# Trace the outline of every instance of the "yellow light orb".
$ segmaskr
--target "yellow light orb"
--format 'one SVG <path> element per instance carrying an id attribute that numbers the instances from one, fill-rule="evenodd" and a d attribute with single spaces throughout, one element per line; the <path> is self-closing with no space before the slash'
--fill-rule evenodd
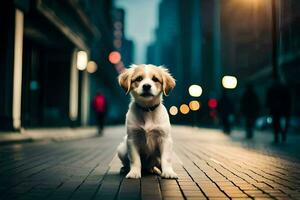
<path id="1" fill-rule="evenodd" d="M 83 51 L 78 51 L 77 54 L 77 69 L 80 70 L 85 70 L 87 66 L 88 58 L 87 52 Z"/>
<path id="2" fill-rule="evenodd" d="M 87 70 L 86 68 L 87 72 L 92 73 L 96 72 L 97 68 L 98 68 L 96 62 L 92 61 L 89 61 L 87 65 Z"/>
<path id="3" fill-rule="evenodd" d="M 198 101 L 194 100 L 189 103 L 189 107 L 192 111 L 196 111 L 200 109 L 200 103 Z"/>
<path id="4" fill-rule="evenodd" d="M 237 86 L 237 78 L 234 76 L 224 76 L 222 79 L 222 84 L 224 88 L 229 89 L 235 89 Z"/>
<path id="5" fill-rule="evenodd" d="M 190 95 L 193 97 L 200 97 L 202 94 L 202 90 L 201 86 L 197 85 L 191 85 L 188 90 Z"/>
<path id="6" fill-rule="evenodd" d="M 183 114 L 188 114 L 190 110 L 188 106 L 189 105 L 183 104 L 180 106 L 180 112 Z"/>
<path id="7" fill-rule="evenodd" d="M 175 106 L 171 106 L 169 110 L 169 113 L 174 116 L 177 115 L 178 111 L 177 107 Z"/>

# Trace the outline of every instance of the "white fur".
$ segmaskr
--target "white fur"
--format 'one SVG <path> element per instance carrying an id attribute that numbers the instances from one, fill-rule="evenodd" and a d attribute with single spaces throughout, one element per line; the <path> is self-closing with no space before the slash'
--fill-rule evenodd
<path id="1" fill-rule="evenodd" d="M 140 82 L 140 86 L 130 91 L 132 98 L 126 117 L 126 124 L 127 134 L 125 137 L 123 142 L 118 146 L 118 155 L 125 167 L 129 168 L 129 171 L 125 178 L 141 178 L 141 170 L 144 169 L 151 171 L 156 167 L 161 168 L 162 171 L 161 176 L 165 178 L 177 178 L 177 174 L 173 171 L 172 164 L 172 146 L 173 142 L 171 136 L 171 127 L 167 110 L 162 103 L 162 88 L 156 88 L 155 84 L 149 76 L 151 69 L 146 66 L 148 65 L 144 65 L 144 79 Z M 142 89 L 142 85 L 145 83 L 150 84 L 153 97 L 141 97 Z M 156 109 L 150 112 L 145 112 L 136 106 L 136 102 L 145 107 L 160 103 Z"/>

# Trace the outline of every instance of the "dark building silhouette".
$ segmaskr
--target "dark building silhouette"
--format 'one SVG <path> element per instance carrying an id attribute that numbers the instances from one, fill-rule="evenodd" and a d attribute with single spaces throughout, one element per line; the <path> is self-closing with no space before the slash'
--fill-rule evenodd
<path id="1" fill-rule="evenodd" d="M 147 53 L 148 63 L 153 63 L 159 65 L 164 65 L 170 69 L 177 81 L 176 90 L 172 93 L 170 93 L 170 97 L 165 100 L 167 106 L 174 105 L 178 106 L 183 102 L 189 102 L 191 98 L 187 90 L 191 84 L 198 84 L 202 86 L 204 92 L 200 100 L 204 102 L 212 95 L 216 95 L 219 91 L 220 83 L 220 76 L 221 66 L 219 62 L 220 58 L 218 47 L 220 45 L 219 40 L 219 27 L 220 23 L 218 11 L 219 1 L 203 1 L 193 0 L 189 1 L 175 0 L 163 0 L 159 7 L 159 24 L 155 32 L 156 40 L 148 46 Z"/>
<path id="2" fill-rule="evenodd" d="M 180 55 L 179 27 L 179 0 L 163 0 L 159 6 L 159 14 L 158 18 L 160 23 L 155 31 L 155 41 L 151 44 L 149 46 L 147 50 L 147 63 L 150 63 L 158 65 L 164 65 L 169 68 L 172 73 L 176 78 L 177 82 L 176 89 L 176 93 L 170 93 L 170 98 L 166 99 L 166 104 L 177 104 L 175 103 L 181 100 L 173 98 L 175 94 L 176 95 L 181 94 L 182 83 L 180 75 L 182 74 L 182 69 L 179 63 Z"/>

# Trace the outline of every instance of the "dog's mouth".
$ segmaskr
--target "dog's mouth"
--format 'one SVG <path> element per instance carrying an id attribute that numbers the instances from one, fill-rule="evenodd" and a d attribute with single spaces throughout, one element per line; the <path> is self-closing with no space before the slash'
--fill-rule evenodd
<path id="1" fill-rule="evenodd" d="M 148 92 L 144 92 L 139 96 L 146 97 L 153 97 L 154 95 L 152 93 Z"/>

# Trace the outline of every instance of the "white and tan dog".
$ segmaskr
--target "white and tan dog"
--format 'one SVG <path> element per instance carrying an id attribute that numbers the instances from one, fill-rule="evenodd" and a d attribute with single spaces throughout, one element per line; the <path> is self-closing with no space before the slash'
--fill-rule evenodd
<path id="1" fill-rule="evenodd" d="M 132 99 L 126 117 L 126 122 L 127 134 L 123 141 L 118 148 L 118 155 L 124 166 L 129 171 L 125 178 L 140 178 L 142 170 L 152 171 L 158 168 L 161 169 L 161 176 L 165 178 L 177 178 L 177 174 L 173 171 L 172 164 L 172 146 L 173 142 L 171 136 L 171 127 L 167 110 L 162 103 L 162 98 L 163 94 L 167 96 L 171 89 L 175 87 L 175 81 L 166 68 L 160 66 L 148 65 L 143 64 L 141 65 L 132 65 L 122 73 L 119 75 L 119 83 L 127 93 L 131 93 Z"/>

